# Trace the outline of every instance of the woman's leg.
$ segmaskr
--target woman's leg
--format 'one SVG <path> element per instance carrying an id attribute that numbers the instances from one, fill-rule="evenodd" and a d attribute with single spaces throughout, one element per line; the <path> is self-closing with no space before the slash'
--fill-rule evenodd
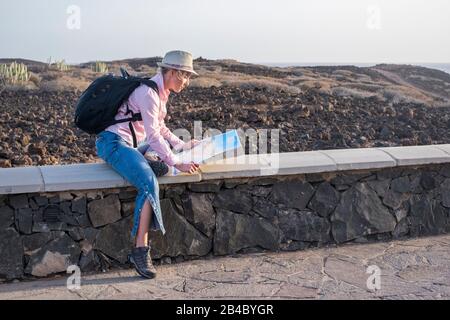
<path id="1" fill-rule="evenodd" d="M 134 219 L 132 235 L 136 235 L 136 243 L 129 256 L 129 260 L 135 267 L 137 272 L 142 276 L 146 278 L 153 278 L 156 274 L 156 270 L 153 266 L 148 243 L 148 232 L 150 223 L 154 230 L 160 229 L 165 234 L 159 202 L 159 187 L 158 182 L 154 173 L 143 155 L 137 150 L 128 145 L 121 137 L 112 133 L 102 133 L 96 141 L 97 154 L 109 164 L 123 177 L 137 188 L 138 192 L 134 214 Z"/>
<path id="2" fill-rule="evenodd" d="M 146 200 L 143 206 L 140 217 L 139 225 L 136 237 L 136 241 L 135 246 L 138 247 L 144 247 L 148 246 L 148 237 L 149 227 L 151 222 L 152 216 L 152 208 L 148 200 Z"/>
<path id="3" fill-rule="evenodd" d="M 152 216 L 152 208 L 148 200 L 146 200 L 143 206 L 139 223 L 139 225 L 136 237 L 136 241 L 135 246 L 138 247 L 144 247 L 148 246 L 148 237 L 149 227 L 151 222 Z M 140 153 L 144 155 L 146 151 L 147 151 L 149 147 L 148 143 L 143 142 L 138 145 L 137 149 Z"/>
<path id="4" fill-rule="evenodd" d="M 151 167 L 141 152 L 131 147 L 119 136 L 110 132 L 102 132 L 96 142 L 97 152 L 100 157 L 113 167 L 120 175 L 137 188 L 138 192 L 134 214 L 135 219 L 133 228 L 132 235 L 136 237 L 136 246 L 147 244 L 149 224 L 155 230 L 160 230 L 164 235 L 165 231 L 163 224 L 159 200 L 159 188 L 158 181 Z"/>

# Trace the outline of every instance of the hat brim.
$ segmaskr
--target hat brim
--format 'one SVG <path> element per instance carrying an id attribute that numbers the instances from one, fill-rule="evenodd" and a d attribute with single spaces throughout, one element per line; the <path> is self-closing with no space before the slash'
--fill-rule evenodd
<path id="1" fill-rule="evenodd" d="M 198 76 L 198 73 L 193 70 L 194 69 L 180 67 L 168 64 L 163 63 L 161 62 L 157 62 L 157 66 L 160 67 L 162 67 L 172 69 L 184 71 L 194 74 L 194 75 Z"/>

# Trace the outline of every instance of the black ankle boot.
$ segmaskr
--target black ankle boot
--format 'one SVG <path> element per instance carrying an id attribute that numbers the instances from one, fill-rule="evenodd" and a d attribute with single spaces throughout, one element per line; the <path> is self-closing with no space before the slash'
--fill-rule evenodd
<path id="1" fill-rule="evenodd" d="M 137 272 L 143 277 L 150 279 L 154 278 L 156 275 L 156 269 L 154 268 L 150 254 L 150 247 L 143 247 L 133 248 L 131 253 L 128 257 L 129 261 L 133 264 Z"/>

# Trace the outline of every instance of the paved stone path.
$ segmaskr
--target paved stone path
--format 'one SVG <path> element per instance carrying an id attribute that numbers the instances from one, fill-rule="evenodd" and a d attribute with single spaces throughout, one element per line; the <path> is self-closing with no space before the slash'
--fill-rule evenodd
<path id="1" fill-rule="evenodd" d="M 0 299 L 207 299 L 271 299 L 275 298 L 288 299 L 450 299 L 450 235 L 384 243 L 356 244 L 294 252 L 268 253 L 249 254 L 191 261 L 170 265 L 157 266 L 158 276 L 152 280 L 145 280 L 137 276 L 133 270 L 123 270 L 91 275 L 82 276 L 80 290 L 68 290 L 66 285 L 67 277 L 5 284 L 0 284 Z M 377 279 L 378 270 L 382 275 Z M 380 284 L 380 289 L 373 288 Z"/>

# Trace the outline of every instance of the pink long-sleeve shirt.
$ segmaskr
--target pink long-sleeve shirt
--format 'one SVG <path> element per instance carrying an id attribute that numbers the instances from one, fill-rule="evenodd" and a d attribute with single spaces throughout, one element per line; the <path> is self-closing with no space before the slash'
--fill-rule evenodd
<path id="1" fill-rule="evenodd" d="M 184 142 L 172 133 L 165 124 L 164 119 L 167 114 L 167 110 L 166 106 L 170 92 L 171 91 L 164 88 L 164 83 L 162 73 L 157 73 L 152 79 L 158 85 L 159 95 L 152 89 L 145 85 L 141 85 L 133 91 L 128 100 L 123 103 L 115 117 L 116 120 L 123 119 L 131 117 L 131 114 L 126 116 L 127 108 L 127 103 L 130 110 L 135 113 L 141 113 L 142 117 L 142 121 L 138 121 L 131 123 L 133 124 L 137 142 L 139 143 L 145 140 L 153 151 L 155 151 L 164 162 L 172 166 L 179 163 L 179 159 L 172 151 L 166 141 L 167 140 L 172 147 L 179 148 L 183 146 Z M 119 135 L 123 138 L 131 145 L 133 145 L 133 140 L 129 125 L 129 121 L 112 125 L 104 130 L 113 132 Z"/>

